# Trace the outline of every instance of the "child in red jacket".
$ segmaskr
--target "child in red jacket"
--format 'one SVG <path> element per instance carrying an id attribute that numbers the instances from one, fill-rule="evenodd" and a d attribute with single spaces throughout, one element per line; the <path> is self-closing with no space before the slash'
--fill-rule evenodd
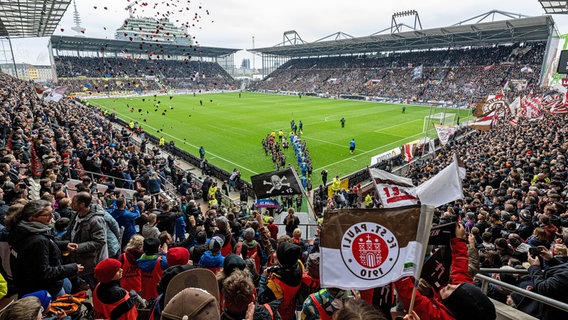
<path id="1" fill-rule="evenodd" d="M 99 282 L 93 292 L 93 304 L 95 312 L 107 319 L 130 320 L 136 320 L 138 315 L 136 305 L 138 297 L 134 292 L 132 295 L 120 286 L 119 282 L 122 276 L 122 271 L 121 264 L 117 259 L 108 258 L 98 263 L 94 271 L 94 276 Z"/>
<path id="2" fill-rule="evenodd" d="M 440 290 L 439 295 L 431 299 L 424 296 L 417 290 L 415 299 L 414 310 L 422 320 L 493 320 L 497 317 L 494 305 L 484 293 L 477 287 L 473 284 L 473 280 L 468 271 L 468 258 L 464 227 L 459 223 L 456 224 L 456 237 L 451 239 L 452 257 L 452 262 L 450 274 L 450 284 Z M 407 277 L 395 282 L 396 289 L 406 308 L 409 307 L 414 287 L 414 278 Z"/>

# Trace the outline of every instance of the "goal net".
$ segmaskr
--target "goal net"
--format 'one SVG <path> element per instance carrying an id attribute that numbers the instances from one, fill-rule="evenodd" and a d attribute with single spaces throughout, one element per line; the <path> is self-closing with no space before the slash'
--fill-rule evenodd
<path id="1" fill-rule="evenodd" d="M 437 124 L 453 126 L 455 123 L 455 114 L 453 113 L 436 113 L 429 116 L 425 116 L 424 120 L 423 131 L 423 132 L 427 132 L 429 130 L 434 128 L 434 124 Z"/>

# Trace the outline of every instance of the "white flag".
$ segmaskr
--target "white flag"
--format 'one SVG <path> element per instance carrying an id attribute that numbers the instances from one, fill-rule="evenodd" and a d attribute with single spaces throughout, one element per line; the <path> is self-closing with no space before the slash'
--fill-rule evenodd
<path id="1" fill-rule="evenodd" d="M 435 176 L 417 187 L 416 190 L 418 197 L 422 204 L 438 207 L 447 203 L 463 198 L 462 184 L 461 181 L 465 175 L 465 168 L 460 166 L 458 162 L 457 158 L 454 154 L 454 161 Z"/>
<path id="2" fill-rule="evenodd" d="M 374 168 L 370 168 L 369 171 L 375 185 L 377 194 L 384 208 L 391 208 L 416 204 L 418 199 L 416 195 L 416 188 L 413 184 L 410 178 L 401 177 L 380 169 Z"/>
<path id="3" fill-rule="evenodd" d="M 55 102 L 59 102 L 63 97 L 67 89 L 67 86 L 61 86 L 56 88 L 49 93 L 49 95 L 45 96 L 44 101 L 47 102 L 51 102 L 51 101 Z"/>
<path id="4" fill-rule="evenodd" d="M 405 276 L 419 276 L 430 231 L 433 211 L 431 207 L 423 206 L 409 206 L 400 208 L 384 209 L 345 209 L 328 211 L 322 225 L 320 244 L 321 260 L 320 265 L 321 287 L 333 287 L 348 290 L 353 289 L 362 290 L 384 286 Z"/>
<path id="5" fill-rule="evenodd" d="M 441 143 L 443 145 L 447 144 L 451 136 L 455 133 L 456 129 L 454 126 L 443 125 L 439 125 L 435 124 L 435 128 Z"/>

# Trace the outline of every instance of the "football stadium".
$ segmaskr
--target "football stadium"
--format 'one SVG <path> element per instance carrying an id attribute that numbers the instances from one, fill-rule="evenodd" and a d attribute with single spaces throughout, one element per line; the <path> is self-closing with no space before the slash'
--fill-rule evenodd
<path id="1" fill-rule="evenodd" d="M 309 43 L 295 30 L 284 31 L 278 45 L 253 47 L 203 46 L 193 30 L 208 28 L 203 21 L 215 18 L 214 10 L 185 1 L 126 1 L 118 11 L 105 2 L 88 7 L 73 0 L 27 0 L 0 4 L 0 102 L 0 182 L 0 319 L 568 319 L 568 213 L 568 125 L 568 35 L 560 33 L 560 21 L 568 12 L 568 1 L 535 1 L 540 12 L 529 15 L 493 10 L 471 17 L 462 14 L 458 23 L 423 27 L 419 10 L 393 11 L 388 28 L 358 38 L 340 31 Z M 30 44 L 46 39 L 47 64 L 21 63 L 24 53 L 13 46 L 22 39 Z M 110 36 L 92 38 L 80 19 L 85 12 L 94 13 Z M 74 27 L 66 31 L 65 16 L 72 16 Z M 254 60 L 243 59 L 240 69 L 235 63 L 244 53 Z"/>

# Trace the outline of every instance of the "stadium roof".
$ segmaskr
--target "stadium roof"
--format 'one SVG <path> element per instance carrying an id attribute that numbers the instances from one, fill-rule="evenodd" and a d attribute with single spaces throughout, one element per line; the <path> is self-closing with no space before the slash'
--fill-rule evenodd
<path id="1" fill-rule="evenodd" d="M 456 25 L 447 27 L 385 34 L 377 34 L 369 36 L 329 41 L 320 41 L 290 45 L 280 45 L 272 47 L 248 49 L 253 52 L 280 56 L 297 57 L 322 56 L 395 51 L 406 50 L 418 50 L 455 47 L 492 45 L 518 42 L 547 41 L 554 28 L 554 21 L 551 16 L 540 16 L 465 25 Z"/>
<path id="2" fill-rule="evenodd" d="M 568 14 L 568 1 L 553 1 L 539 0 L 543 8 L 547 14 Z"/>
<path id="3" fill-rule="evenodd" d="M 186 56 L 189 54 L 195 57 L 210 57 L 214 58 L 233 54 L 241 49 L 235 49 L 197 46 L 168 44 L 170 43 L 143 42 L 109 39 L 85 38 L 65 36 L 57 36 L 53 35 L 50 40 L 52 48 L 58 51 L 89 52 L 100 52 L 105 54 L 112 53 L 126 53 L 134 55 L 139 54 L 148 54 L 153 51 L 155 55 L 173 55 Z"/>
<path id="4" fill-rule="evenodd" d="M 44 37 L 52 35 L 54 31 L 66 10 L 72 0 L 5 0 L 0 2 L 0 37 Z"/>

